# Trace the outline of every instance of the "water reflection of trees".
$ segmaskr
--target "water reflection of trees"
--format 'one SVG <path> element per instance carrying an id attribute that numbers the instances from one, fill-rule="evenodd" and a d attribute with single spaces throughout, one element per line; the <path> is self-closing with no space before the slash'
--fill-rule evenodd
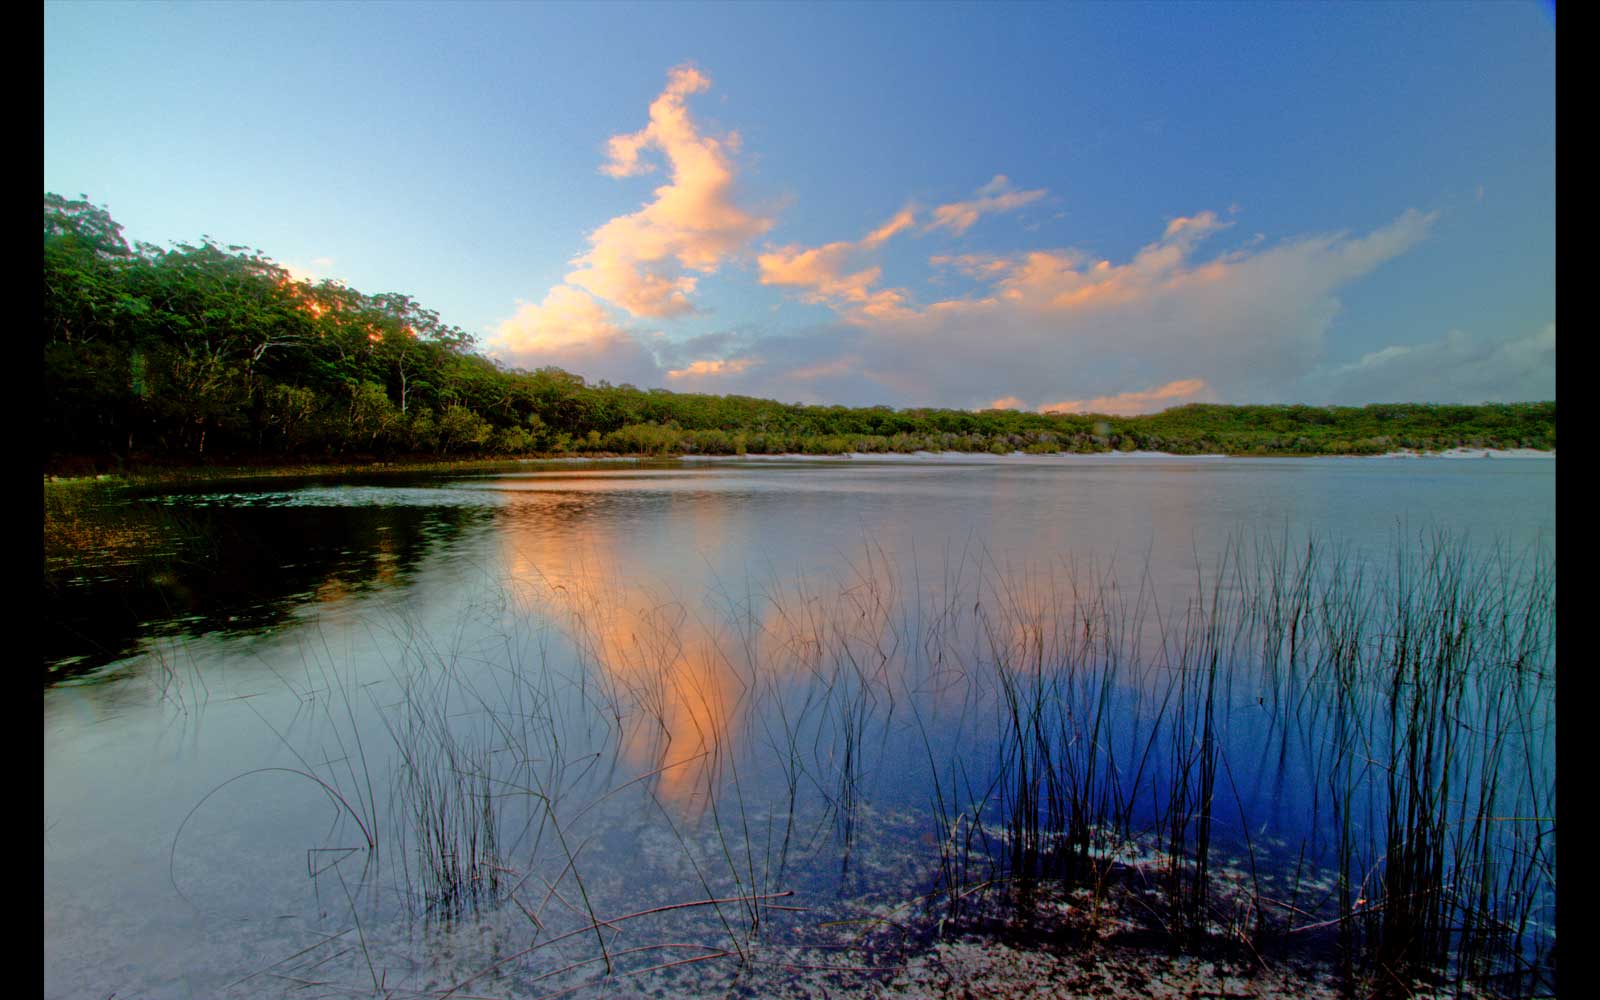
<path id="1" fill-rule="evenodd" d="M 101 512 L 100 517 L 114 524 L 119 518 L 142 524 L 157 515 L 168 528 L 168 543 L 115 563 L 95 565 L 82 559 L 47 569 L 44 596 L 43 660 L 46 684 L 81 675 L 134 654 L 144 639 L 160 635 L 249 634 L 279 628 L 307 603 L 339 601 L 376 588 L 404 586 L 428 552 L 486 518 L 486 512 L 454 507 L 386 506 L 346 507 L 242 504 L 168 508 L 148 499 Z"/>

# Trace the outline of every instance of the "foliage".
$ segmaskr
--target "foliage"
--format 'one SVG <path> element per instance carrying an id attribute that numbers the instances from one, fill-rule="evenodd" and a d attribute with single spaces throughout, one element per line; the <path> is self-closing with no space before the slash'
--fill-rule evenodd
<path id="1" fill-rule="evenodd" d="M 560 453 L 711 454 L 975 452 L 1034 453 L 1154 450 L 1183 454 L 1377 454 L 1402 448 L 1555 447 L 1554 402 L 1455 406 L 1395 404 L 1353 407 L 1191 405 L 1143 416 L 799 405 L 734 395 L 689 394 L 596 382 L 558 368 L 510 370 L 473 352 L 473 338 L 402 293 L 366 294 L 333 281 L 301 282 L 256 250 L 204 240 L 198 245 L 130 246 L 105 208 L 45 194 L 43 269 L 45 401 L 43 426 L 47 465 L 88 457 L 97 461 L 199 460 L 224 455 L 262 460 L 413 454 L 460 456 Z"/>

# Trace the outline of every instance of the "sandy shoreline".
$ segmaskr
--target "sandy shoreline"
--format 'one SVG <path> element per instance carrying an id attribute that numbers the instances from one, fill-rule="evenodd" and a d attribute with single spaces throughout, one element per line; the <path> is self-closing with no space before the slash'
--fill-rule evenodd
<path id="1" fill-rule="evenodd" d="M 1391 458 L 1500 459 L 1547 459 L 1554 460 L 1556 456 L 1555 450 L 1545 451 L 1534 449 L 1509 449 L 1455 448 L 1440 452 L 1421 452 L 1405 449 L 1387 453 L 1380 457 Z"/>
<path id="2" fill-rule="evenodd" d="M 512 465 L 543 466 L 679 461 L 688 463 L 767 462 L 861 462 L 927 464 L 1054 464 L 1062 462 L 1100 463 L 1126 461 L 1215 461 L 1231 459 L 1272 460 L 1307 458 L 1556 460 L 1555 450 L 1457 448 L 1436 452 L 1422 452 L 1404 449 L 1377 455 L 1252 456 L 1217 453 L 1187 454 L 1147 451 L 1030 454 L 1019 451 L 1002 454 L 979 452 L 846 453 L 821 455 L 796 453 L 731 455 L 583 455 L 530 458 L 474 459 L 456 463 L 424 462 L 379 462 L 342 465 L 213 467 L 201 469 L 164 469 L 131 474 L 107 473 L 84 475 L 45 474 L 45 484 L 67 486 L 90 483 L 179 482 L 234 478 L 288 478 L 371 473 L 485 471 Z"/>
<path id="3" fill-rule="evenodd" d="M 1374 455 L 1350 455 L 1258 456 L 1217 453 L 1183 454 L 1139 450 L 1084 453 L 1062 452 L 1042 454 L 1030 454 L 1019 451 L 1002 454 L 979 452 L 959 452 L 865 453 L 857 452 L 823 455 L 804 454 L 688 455 L 673 456 L 684 462 L 776 461 L 791 462 L 867 461 L 878 462 L 965 462 L 993 463 L 1022 461 L 1043 463 L 1064 460 L 1094 462 L 1113 460 L 1196 460 L 1213 461 L 1229 459 L 1274 460 L 1289 458 L 1318 458 L 1504 459 L 1513 460 L 1541 459 L 1554 460 L 1557 452 L 1532 449 L 1487 449 L 1456 448 L 1443 451 L 1425 452 L 1405 449 Z"/>

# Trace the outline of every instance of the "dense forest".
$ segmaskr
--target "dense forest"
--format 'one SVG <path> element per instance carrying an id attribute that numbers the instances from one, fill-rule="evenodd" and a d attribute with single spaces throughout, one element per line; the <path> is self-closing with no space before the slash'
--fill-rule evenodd
<path id="1" fill-rule="evenodd" d="M 1142 449 L 1182 453 L 1283 454 L 1365 454 L 1461 446 L 1555 448 L 1555 403 L 1470 405 L 1397 404 L 1354 407 L 1188 405 L 1145 416 L 798 405 L 746 397 L 691 394 L 597 382 L 557 368 L 513 370 L 474 352 L 474 339 L 403 293 L 366 294 L 336 282 L 302 283 L 258 251 L 238 246 L 129 244 L 105 208 L 47 193 L 43 204 L 44 460 L 46 469 L 105 469 L 168 463 L 350 461 L 374 458 L 618 454 L 742 454 L 949 451 L 1053 453 Z"/>

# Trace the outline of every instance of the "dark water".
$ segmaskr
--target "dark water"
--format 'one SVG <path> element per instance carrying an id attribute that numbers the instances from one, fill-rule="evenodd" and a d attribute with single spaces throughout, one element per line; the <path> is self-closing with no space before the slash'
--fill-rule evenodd
<path id="1" fill-rule="evenodd" d="M 604 969 L 588 963 L 637 947 L 636 967 L 748 944 L 754 915 L 766 942 L 810 941 L 826 921 L 888 915 L 935 887 L 950 827 L 969 808 L 998 830 L 1006 796 L 983 790 L 1008 767 L 1000 665 L 1071 660 L 1084 625 L 1121 628 L 1120 647 L 1149 654 L 1104 679 L 1110 723 L 1097 738 L 1124 769 L 1137 757 L 1159 771 L 1184 751 L 1152 713 L 1171 681 L 1175 636 L 1198 596 L 1233 593 L 1227 567 L 1315 542 L 1378 585 L 1393 572 L 1396 550 L 1446 533 L 1459 551 L 1523 568 L 1555 552 L 1554 460 L 1015 458 L 1013 459 L 564 465 L 486 474 L 219 486 L 115 498 L 164 532 L 163 543 L 109 564 L 57 567 L 47 574 L 45 636 L 45 995 L 268 995 L 306 990 L 439 994 L 477 974 L 467 994 L 540 996 Z M 1331 864 L 1329 778 L 1346 765 L 1322 755 L 1333 714 L 1270 708 L 1284 686 L 1232 649 L 1219 733 L 1227 780 L 1215 838 L 1230 858 L 1248 847 L 1276 865 Z M 1541 686 L 1529 695 L 1538 730 L 1505 768 L 1544 775 L 1553 728 Z M 430 836 L 443 836 L 446 863 L 492 860 L 455 883 L 428 868 Z M 638 916 L 595 934 L 588 923 L 710 897 L 745 901 Z M 1152 789 L 1128 818 L 1137 831 L 1158 827 L 1164 793 Z M 764 911 L 749 897 L 791 889 L 808 912 Z M 1070 716 L 1075 694 L 1047 698 Z"/>

